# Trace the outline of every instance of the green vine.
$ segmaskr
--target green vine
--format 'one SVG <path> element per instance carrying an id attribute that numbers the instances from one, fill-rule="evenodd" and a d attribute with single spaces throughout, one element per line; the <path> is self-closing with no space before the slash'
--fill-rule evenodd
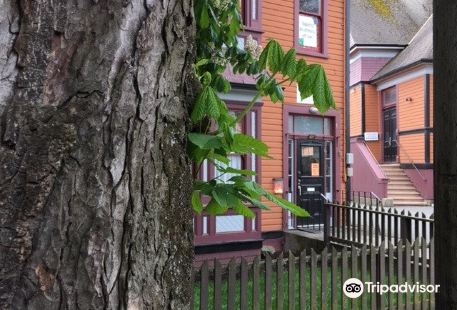
<path id="1" fill-rule="evenodd" d="M 252 38 L 247 38 L 244 50 L 238 47 L 237 35 L 243 30 L 238 0 L 199 0 L 195 2 L 194 10 L 197 22 L 197 55 L 193 70 L 201 84 L 201 90 L 197 97 L 191 116 L 195 131 L 189 134 L 188 152 L 196 167 L 195 179 L 202 165 L 206 161 L 214 165 L 221 174 L 231 174 L 231 178 L 225 182 L 218 177 L 206 182 L 195 180 L 192 198 L 192 205 L 195 212 L 200 213 L 204 211 L 211 215 L 225 214 L 230 208 L 242 216 L 253 217 L 253 212 L 245 205 L 249 204 L 262 209 L 269 209 L 261 202 L 262 197 L 300 217 L 310 216 L 307 212 L 294 204 L 268 192 L 251 179 L 255 172 L 229 168 L 229 155 L 235 153 L 241 155 L 253 154 L 257 156 L 268 157 L 268 147 L 262 142 L 250 136 L 235 132 L 236 124 L 241 121 L 261 97 L 269 97 L 273 103 L 284 102 L 284 95 L 281 85 L 287 83 L 296 83 L 303 99 L 312 96 L 319 111 L 324 112 L 335 106 L 331 90 L 323 68 L 315 64 L 308 65 L 304 59 L 297 59 L 295 49 L 285 52 L 276 41 L 270 40 L 263 51 Z M 230 92 L 231 88 L 230 83 L 222 76 L 228 67 L 236 74 L 246 74 L 255 77 L 257 93 L 237 117 L 231 115 L 225 103 L 218 95 Z M 209 198 L 206 207 L 202 200 L 203 195 Z"/>

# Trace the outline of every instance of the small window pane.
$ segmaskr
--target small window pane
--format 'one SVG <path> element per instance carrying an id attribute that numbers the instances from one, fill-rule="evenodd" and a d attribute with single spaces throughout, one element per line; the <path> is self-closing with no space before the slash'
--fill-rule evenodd
<path id="1" fill-rule="evenodd" d="M 244 217 L 240 215 L 230 215 L 228 216 L 217 216 L 216 219 L 216 233 L 222 233 L 239 232 L 244 231 Z"/>
<path id="2" fill-rule="evenodd" d="M 288 131 L 289 133 L 293 133 L 294 131 L 294 116 L 290 115 L 289 114 L 288 121 Z"/>
<path id="3" fill-rule="evenodd" d="M 321 9 L 321 0 L 300 0 L 300 11 L 303 12 L 310 13 L 318 15 L 320 15 Z"/>
<path id="4" fill-rule="evenodd" d="M 236 169 L 242 169 L 242 155 L 232 154 L 228 156 L 229 162 L 228 167 Z M 228 180 L 234 176 L 235 176 L 235 174 L 227 173 L 224 174 L 220 171 L 216 169 L 215 174 L 217 178 L 218 176 L 220 180 L 224 182 L 228 182 Z M 226 164 L 218 162 L 222 166 L 226 166 L 224 165 Z"/>
<path id="5" fill-rule="evenodd" d="M 394 87 L 387 89 L 383 91 L 383 105 L 392 104 L 396 102 L 396 88 Z"/>
<path id="6" fill-rule="evenodd" d="M 295 118 L 294 116 L 294 133 L 309 134 L 322 135 L 323 133 L 323 118 L 315 117 L 300 116 L 296 116 Z"/>
<path id="7" fill-rule="evenodd" d="M 251 19 L 253 20 L 257 20 L 257 1 L 259 0 L 251 0 Z"/>
<path id="8" fill-rule="evenodd" d="M 239 49 L 243 50 L 245 45 L 245 38 L 243 37 L 239 37 L 238 35 L 237 40 L 237 45 Z"/>
<path id="9" fill-rule="evenodd" d="M 299 25 L 298 42 L 299 46 L 303 47 L 316 48 L 318 47 L 319 37 L 320 20 L 318 17 L 300 14 L 299 17 Z"/>
<path id="10" fill-rule="evenodd" d="M 332 120 L 329 118 L 324 118 L 324 135 L 330 135 L 328 136 L 332 135 Z"/>

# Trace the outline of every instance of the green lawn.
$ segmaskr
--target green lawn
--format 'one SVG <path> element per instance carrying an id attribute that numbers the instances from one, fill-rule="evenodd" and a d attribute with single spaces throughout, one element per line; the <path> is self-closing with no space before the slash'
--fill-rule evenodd
<path id="1" fill-rule="evenodd" d="M 331 271 L 330 265 L 327 274 L 327 299 L 326 306 L 322 308 L 321 279 L 320 267 L 316 273 L 316 283 L 315 287 L 316 291 L 316 304 L 318 309 L 331 309 L 332 298 L 331 295 Z M 336 304 L 339 309 L 344 301 L 347 304 L 347 309 L 361 309 L 362 296 L 354 301 L 345 297 L 343 301 L 341 300 L 342 296 L 341 281 L 341 272 L 339 269 L 337 273 L 336 290 Z M 258 302 L 260 310 L 265 308 L 265 273 L 260 272 L 260 286 L 259 290 L 260 296 Z M 288 279 L 289 275 L 286 269 L 283 275 L 283 297 L 283 309 L 288 309 L 289 305 L 288 294 Z M 306 270 L 305 293 L 306 309 L 311 309 L 310 304 L 310 270 L 308 267 Z M 277 309 L 277 274 L 273 271 L 272 278 L 272 309 Z M 295 309 L 300 309 L 299 304 L 299 274 L 296 270 L 294 280 L 294 289 L 295 293 L 294 298 Z M 222 298 L 222 309 L 227 309 L 227 279 L 223 276 L 222 283 L 222 290 L 221 294 Z M 194 288 L 194 309 L 200 309 L 200 282 L 196 282 Z M 252 309 L 253 299 L 253 282 L 251 276 L 248 280 L 248 292 L 247 296 L 248 304 L 248 309 Z M 209 294 L 208 299 L 208 309 L 214 309 L 214 288 L 211 281 L 208 290 Z M 237 278 L 235 294 L 235 309 L 240 309 L 240 282 Z M 367 305 L 366 309 L 370 309 L 372 294 L 365 292 L 363 295 Z M 391 298 L 395 306 L 399 300 L 398 294 L 392 294 Z M 385 294 L 384 297 L 386 308 L 389 304 L 389 294 Z M 406 295 L 402 294 L 400 299 L 402 304 L 405 304 L 406 299 Z M 429 297 L 426 293 L 424 297 L 428 302 Z M 416 301 L 416 303 L 420 303 L 420 295 Z M 348 270 L 348 275 L 351 275 L 351 270 Z M 414 296 L 411 296 L 411 302 L 413 302 Z M 360 274 L 357 275 L 360 279 Z"/>

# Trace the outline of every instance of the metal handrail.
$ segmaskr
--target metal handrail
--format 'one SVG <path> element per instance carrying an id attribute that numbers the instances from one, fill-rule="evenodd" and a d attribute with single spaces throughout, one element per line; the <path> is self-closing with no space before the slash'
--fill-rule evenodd
<path id="1" fill-rule="evenodd" d="M 423 181 L 427 182 L 427 178 L 423 175 L 417 167 L 414 162 L 411 158 L 408 153 L 402 146 L 399 140 L 397 140 L 398 144 L 398 145 L 400 148 L 400 150 L 404 150 L 403 151 L 406 155 L 409 161 L 413 166 L 418 173 L 422 179 Z"/>
<path id="2" fill-rule="evenodd" d="M 330 201 L 326 196 L 321 193 L 320 192 L 320 196 L 327 202 L 331 202 Z"/>

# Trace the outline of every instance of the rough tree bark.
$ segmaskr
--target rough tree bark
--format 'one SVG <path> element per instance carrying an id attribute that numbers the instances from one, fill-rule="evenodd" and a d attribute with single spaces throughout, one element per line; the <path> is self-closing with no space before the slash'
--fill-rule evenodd
<path id="1" fill-rule="evenodd" d="M 185 150 L 190 101 L 193 95 L 190 74 L 193 57 L 194 25 L 191 0 L 55 1 L 0 0 L 0 309 L 188 309 L 191 290 L 189 281 L 192 259 L 192 214 L 188 205 L 191 182 L 190 166 Z"/>
<path id="2" fill-rule="evenodd" d="M 435 188 L 436 252 L 436 264 L 437 284 L 441 284 L 440 291 L 437 297 L 437 309 L 457 309 L 457 36 L 455 31 L 457 27 L 457 2 L 453 0 L 434 0 L 434 88 L 435 92 L 434 109 L 434 158 Z"/>

